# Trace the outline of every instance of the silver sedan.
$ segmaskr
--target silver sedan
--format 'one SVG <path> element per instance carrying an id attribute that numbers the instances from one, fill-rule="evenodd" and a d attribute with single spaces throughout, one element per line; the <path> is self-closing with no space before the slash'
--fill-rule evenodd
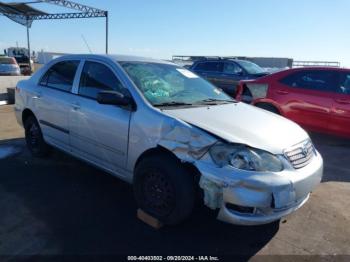
<path id="1" fill-rule="evenodd" d="M 264 224 L 277 220 L 301 207 L 307 200 L 311 191 L 320 183 L 323 171 L 323 160 L 305 131 L 295 123 L 280 116 L 249 105 L 237 102 L 205 80 L 190 71 L 169 62 L 138 57 L 89 55 L 73 55 L 57 58 L 42 68 L 29 79 L 19 83 L 16 89 L 16 102 L 15 109 L 18 122 L 24 126 L 27 144 L 33 155 L 40 157 L 49 153 L 50 147 L 55 147 L 83 160 L 133 184 L 137 204 L 144 211 L 166 224 L 177 224 L 191 215 L 197 195 L 201 195 L 203 203 L 211 209 L 219 210 L 218 218 L 229 223 L 248 225 Z"/>
<path id="2" fill-rule="evenodd" d="M 15 58 L 10 57 L 6 57 L 0 56 L 0 75 L 16 75 L 14 76 L 20 75 L 20 68 L 15 59 Z"/>

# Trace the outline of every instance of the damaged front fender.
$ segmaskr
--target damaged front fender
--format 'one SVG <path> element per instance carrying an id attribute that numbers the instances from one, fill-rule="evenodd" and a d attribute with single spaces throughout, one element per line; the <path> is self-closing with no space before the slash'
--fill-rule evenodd
<path id="1" fill-rule="evenodd" d="M 203 201 L 205 205 L 212 209 L 220 209 L 218 219 L 237 224 L 256 224 L 263 223 L 275 220 L 281 215 L 287 214 L 299 207 L 305 202 L 310 192 L 320 180 L 322 173 L 322 159 L 319 155 L 300 173 L 292 168 L 288 168 L 280 172 L 259 172 L 240 170 L 228 165 L 221 168 L 215 164 L 208 152 L 211 147 L 222 140 L 199 128 L 178 119 L 170 118 L 162 118 L 161 125 L 149 121 L 146 126 L 139 126 L 139 128 L 146 129 L 148 134 L 152 134 L 146 139 L 142 139 L 139 131 L 135 130 L 130 139 L 140 153 L 150 148 L 154 148 L 160 146 L 172 152 L 177 158 L 183 162 L 190 163 L 197 168 L 200 174 L 199 187 L 203 189 L 204 195 Z M 252 207 L 255 212 L 248 215 L 232 213 L 231 207 L 226 204 L 233 204 L 233 206 Z"/>
<path id="2" fill-rule="evenodd" d="M 175 120 L 171 125 L 167 125 L 162 128 L 162 132 L 161 139 L 158 144 L 174 153 L 177 157 L 183 161 L 192 163 L 200 159 L 209 149 L 213 145 L 217 142 L 217 139 L 211 136 L 207 133 L 197 128 L 183 125 L 179 125 Z"/>
<path id="3" fill-rule="evenodd" d="M 175 120 L 171 124 L 163 125 L 161 139 L 158 144 L 174 153 L 181 161 L 192 163 L 198 169 L 201 174 L 199 185 L 204 190 L 204 201 L 205 205 L 212 209 L 221 208 L 223 202 L 228 202 L 243 206 L 251 206 L 264 208 L 271 207 L 273 201 L 273 205 L 278 208 L 288 205 L 295 199 L 292 183 L 288 179 L 281 177 L 277 177 L 273 174 L 266 174 L 262 175 L 254 172 L 248 172 L 243 170 L 239 170 L 229 166 L 221 168 L 214 164 L 208 155 L 206 155 L 210 147 L 214 145 L 218 140 L 200 129 L 180 124 Z"/>

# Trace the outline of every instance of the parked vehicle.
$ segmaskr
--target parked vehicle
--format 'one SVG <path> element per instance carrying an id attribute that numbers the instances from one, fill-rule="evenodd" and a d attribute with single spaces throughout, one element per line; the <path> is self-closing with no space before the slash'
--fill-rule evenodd
<path id="1" fill-rule="evenodd" d="M 5 50 L 7 55 L 16 59 L 18 66 L 19 64 L 21 74 L 26 75 L 31 75 L 31 72 L 30 65 L 33 70 L 34 66 L 34 63 L 32 59 L 29 59 L 29 51 L 27 48 L 21 47 L 11 47 L 6 50 Z"/>
<path id="2" fill-rule="evenodd" d="M 257 65 L 249 61 L 244 60 L 232 59 L 223 59 L 220 58 L 216 59 L 208 59 L 195 61 L 190 68 L 190 70 L 196 73 L 209 81 L 227 93 L 228 95 L 233 96 L 235 95 L 237 85 L 240 80 L 249 79 L 255 79 L 268 74 L 266 71 Z"/>
<path id="3" fill-rule="evenodd" d="M 128 56 L 71 55 L 53 60 L 36 72 L 30 79 L 19 82 L 16 91 L 15 111 L 18 122 L 24 126 L 27 145 L 34 156 L 45 156 L 49 150 L 49 144 L 133 184 L 137 204 L 143 210 L 166 224 L 177 224 L 191 214 L 196 197 L 202 194 L 205 205 L 213 209 L 220 209 L 218 219 L 235 224 L 254 225 L 275 221 L 299 208 L 307 201 L 309 194 L 320 182 L 323 170 L 323 159 L 316 150 L 306 132 L 296 124 L 275 114 L 235 101 L 219 89 L 186 69 L 169 62 Z"/>
<path id="4" fill-rule="evenodd" d="M 322 67 L 311 67 L 309 68 L 296 68 L 283 71 L 252 81 L 244 81 L 240 82 L 236 97 L 239 100 L 251 103 L 257 106 L 281 115 L 292 120 L 311 131 L 326 133 L 341 136 L 350 137 L 350 69 Z"/>
<path id="5" fill-rule="evenodd" d="M 29 64 L 29 60 L 28 56 L 17 56 L 15 58 L 20 68 L 21 74 L 28 76 L 31 75 L 31 70 Z M 31 58 L 30 63 L 32 68 L 34 68 L 34 64 L 32 59 Z"/>
<path id="6" fill-rule="evenodd" d="M 10 57 L 4 56 L 0 56 L 0 75 L 20 75 L 20 69 L 15 59 Z"/>

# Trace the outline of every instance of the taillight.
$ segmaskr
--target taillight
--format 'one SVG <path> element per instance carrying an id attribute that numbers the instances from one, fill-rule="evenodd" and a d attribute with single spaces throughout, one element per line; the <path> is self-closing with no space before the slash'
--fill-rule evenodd
<path id="1" fill-rule="evenodd" d="M 16 58 L 11 58 L 10 63 L 11 64 L 17 64 L 16 60 L 14 59 Z"/>
<path id="2" fill-rule="evenodd" d="M 249 90 L 251 94 L 253 99 L 258 99 L 265 98 L 267 95 L 268 88 L 268 84 L 254 83 L 246 83 L 246 85 Z"/>

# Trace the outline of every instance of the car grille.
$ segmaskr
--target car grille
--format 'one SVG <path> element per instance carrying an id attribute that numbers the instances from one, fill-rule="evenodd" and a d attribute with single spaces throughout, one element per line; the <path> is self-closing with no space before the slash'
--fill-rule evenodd
<path id="1" fill-rule="evenodd" d="M 294 148 L 286 151 L 285 150 L 285 155 L 289 161 L 293 166 L 295 169 L 299 169 L 305 166 L 310 163 L 314 156 L 316 152 L 314 147 L 311 141 L 307 140 L 303 142 L 293 147 Z"/>

